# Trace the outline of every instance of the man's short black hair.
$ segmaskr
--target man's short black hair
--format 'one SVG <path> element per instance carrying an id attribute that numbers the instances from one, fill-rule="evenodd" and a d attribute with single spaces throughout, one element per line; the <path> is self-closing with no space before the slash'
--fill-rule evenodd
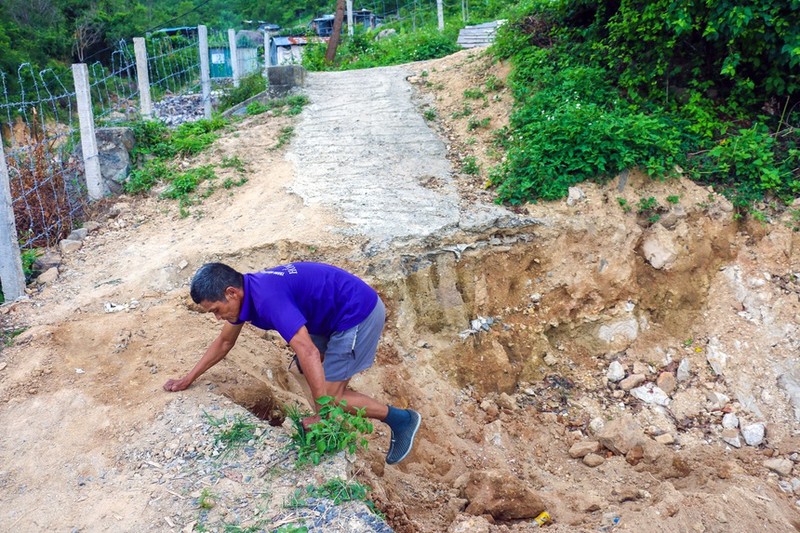
<path id="1" fill-rule="evenodd" d="M 243 275 L 234 269 L 222 263 L 207 263 L 199 268 L 192 279 L 190 293 L 192 299 L 194 303 L 199 304 L 204 301 L 213 302 L 226 301 L 225 291 L 228 287 L 243 288 Z"/>

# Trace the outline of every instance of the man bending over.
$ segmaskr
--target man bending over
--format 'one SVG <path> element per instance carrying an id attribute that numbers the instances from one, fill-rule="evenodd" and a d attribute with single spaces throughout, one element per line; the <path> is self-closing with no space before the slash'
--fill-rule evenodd
<path id="1" fill-rule="evenodd" d="M 191 371 L 182 378 L 168 380 L 163 387 L 168 391 L 181 391 L 190 386 L 198 377 L 225 357 L 234 346 L 245 321 L 265 330 L 276 330 L 295 352 L 299 369 L 307 381 L 314 400 L 324 396 L 334 397 L 336 401 L 345 400 L 348 411 L 364 408 L 368 417 L 382 421 L 391 428 L 391 442 L 386 458 L 387 464 L 397 464 L 409 454 L 422 417 L 415 410 L 394 408 L 348 388 L 349 381 L 355 374 L 372 366 L 385 320 L 385 308 L 376 291 L 358 277 L 334 266 L 309 262 L 287 264 L 255 273 L 242 274 L 222 263 L 206 263 L 195 273 L 191 285 L 191 298 L 205 311 L 225 322 L 220 333 Z M 306 428 L 320 420 L 318 414 L 302 420 Z M 314 408 L 318 413 L 320 406 L 314 401 Z"/>

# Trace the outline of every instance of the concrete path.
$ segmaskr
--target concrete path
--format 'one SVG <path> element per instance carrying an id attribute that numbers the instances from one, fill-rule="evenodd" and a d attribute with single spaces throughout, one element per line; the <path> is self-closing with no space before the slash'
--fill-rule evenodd
<path id="1" fill-rule="evenodd" d="M 428 236 L 459 225 L 459 198 L 451 177 L 451 166 L 446 157 L 446 146 L 429 127 L 412 102 L 412 88 L 405 79 L 408 73 L 402 66 L 343 72 L 309 73 L 304 91 L 310 99 L 297 126 L 287 157 L 295 165 L 295 179 L 289 189 L 310 204 L 318 203 L 334 208 L 351 227 L 350 232 L 367 236 L 374 244 Z"/>

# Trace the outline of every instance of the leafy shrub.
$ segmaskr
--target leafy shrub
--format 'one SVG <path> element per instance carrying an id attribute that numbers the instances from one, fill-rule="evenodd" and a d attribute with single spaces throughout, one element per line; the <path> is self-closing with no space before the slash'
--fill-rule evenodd
<path id="1" fill-rule="evenodd" d="M 169 186 L 160 196 L 164 198 L 180 199 L 195 191 L 200 183 L 204 181 L 217 178 L 212 166 L 208 165 L 190 169 L 183 173 L 175 175 L 172 179 Z"/>
<path id="2" fill-rule="evenodd" d="M 129 194 L 139 194 L 149 191 L 156 183 L 165 180 L 172 176 L 172 172 L 161 159 L 153 159 L 146 162 L 141 168 L 137 168 L 131 171 L 126 182 L 124 184 L 124 191 Z"/>
<path id="3" fill-rule="evenodd" d="M 289 406 L 284 410 L 293 422 L 295 430 L 291 437 L 292 440 L 290 446 L 296 450 L 298 456 L 297 461 L 298 465 L 310 463 L 318 464 L 324 456 L 337 453 L 346 449 L 349 453 L 354 453 L 359 449 L 367 450 L 368 442 L 362 435 L 372 433 L 374 427 L 364 416 L 365 410 L 358 410 L 355 414 L 351 414 L 346 411 L 346 401 L 342 400 L 337 405 L 332 397 L 326 396 L 316 400 L 320 406 L 319 414 L 321 421 L 315 424 L 307 431 L 303 428 L 302 419 L 309 415 Z"/>
<path id="4" fill-rule="evenodd" d="M 462 165 L 462 169 L 465 174 L 472 175 L 476 175 L 480 174 L 480 167 L 476 160 L 475 156 L 468 156 L 464 158 Z"/>
<path id="5" fill-rule="evenodd" d="M 266 90 L 268 83 L 260 71 L 240 79 L 239 87 L 231 87 L 225 90 L 219 101 L 219 110 L 225 110 L 231 108 L 248 99 Z"/>

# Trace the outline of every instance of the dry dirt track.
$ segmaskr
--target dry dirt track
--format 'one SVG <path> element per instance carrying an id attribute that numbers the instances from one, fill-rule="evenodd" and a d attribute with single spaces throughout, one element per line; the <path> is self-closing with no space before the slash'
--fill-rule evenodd
<path id="1" fill-rule="evenodd" d="M 687 181 L 657 183 L 633 177 L 626 187 L 586 185 L 582 202 L 528 206 L 517 215 L 495 207 L 480 179 L 458 174 L 458 161 L 473 153 L 485 169 L 492 163 L 491 133 L 448 118 L 464 107 L 463 91 L 508 71 L 470 52 L 441 60 L 394 69 L 310 76 L 310 105 L 298 119 L 260 115 L 237 124 L 192 166 L 238 155 L 247 165 L 249 182 L 239 189 L 216 191 L 183 220 L 174 205 L 154 199 L 124 199 L 95 217 L 101 228 L 89 236 L 80 252 L 64 257 L 59 279 L 23 302 L 2 307 L 2 322 L 29 328 L 0 353 L 0 531 L 185 531 L 268 526 L 288 519 L 282 504 L 298 483 L 317 483 L 348 470 L 375 488 L 374 496 L 397 531 L 532 531 L 531 519 L 494 521 L 481 515 L 480 496 L 468 491 L 471 481 L 488 477 L 534 490 L 555 520 L 549 531 L 596 531 L 615 516 L 622 518 L 616 531 L 795 531 L 800 518 L 791 493 L 800 447 L 792 400 L 781 380 L 799 349 L 797 284 L 788 273 L 800 271 L 798 236 L 781 219 L 768 226 L 737 224 L 724 200 Z M 206 416 L 245 415 L 241 407 L 267 397 L 289 402 L 301 399 L 300 381 L 286 371 L 287 350 L 270 336 L 247 327 L 231 355 L 181 395 L 163 393 L 161 383 L 189 369 L 219 326 L 187 304 L 186 283 L 196 267 L 209 260 L 224 260 L 246 271 L 293 260 L 332 261 L 366 277 L 382 294 L 390 312 L 377 366 L 353 382 L 358 388 L 399 405 L 414 405 L 425 417 L 418 447 L 399 468 L 382 464 L 388 437 L 381 427 L 353 465 L 339 458 L 320 469 L 297 472 L 279 458 L 288 431 L 265 425 L 251 452 L 221 461 L 214 457 L 214 431 Z M 601 449 L 603 465 L 591 468 L 567 454 L 572 444 L 595 439 L 596 424 L 633 416 L 649 455 L 637 458 Z M 678 384 L 667 407 L 644 404 L 605 377 L 612 359 L 650 383 L 685 359 L 691 362 L 690 378 Z M 768 439 L 758 447 L 730 448 L 721 439 L 723 410 L 736 412 L 743 422 L 766 422 Z M 618 196 L 633 206 L 639 198 L 653 196 L 662 204 L 673 194 L 681 201 L 654 227 L 620 208 Z M 654 234 L 676 250 L 673 267 L 657 270 L 643 258 L 642 242 Z M 507 90 L 471 105 L 498 128 L 511 109 Z M 410 103 L 412 94 L 437 112 L 436 136 Z M 286 154 L 271 150 L 281 129 L 292 126 L 296 134 Z M 715 376 L 705 359 L 711 351 L 728 356 L 724 375 Z M 477 316 L 494 318 L 487 330 L 459 336 Z M 767 460 L 788 461 L 789 473 L 778 474 L 764 466 Z M 198 500 L 205 491 L 216 497 L 207 515 Z M 668 434 L 676 443 L 656 445 L 653 437 Z M 341 150 L 342 138 L 352 138 L 353 151 Z M 626 333 L 601 339 L 602 328 Z M 384 136 L 381 129 L 398 126 L 397 135 Z M 357 87 L 349 96 L 341 85 Z"/>

